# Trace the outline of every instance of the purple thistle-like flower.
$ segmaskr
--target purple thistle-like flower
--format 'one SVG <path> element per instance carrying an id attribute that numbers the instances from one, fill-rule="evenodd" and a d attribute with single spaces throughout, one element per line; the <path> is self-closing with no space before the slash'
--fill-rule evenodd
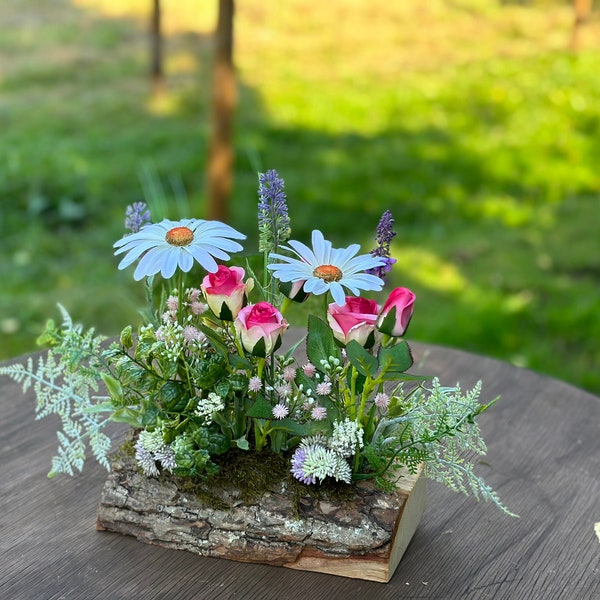
<path id="1" fill-rule="evenodd" d="M 151 222 L 151 215 L 147 205 L 143 202 L 137 202 L 127 206 L 125 217 L 125 229 L 132 233 L 136 233 L 145 225 Z"/>
<path id="2" fill-rule="evenodd" d="M 294 477 L 303 483 L 310 485 L 316 483 L 316 478 L 314 474 L 307 475 L 303 469 L 307 455 L 307 451 L 303 447 L 298 447 L 295 451 L 292 457 L 292 468 L 290 470 Z"/>
<path id="3" fill-rule="evenodd" d="M 365 271 L 368 273 L 379 277 L 383 279 L 397 261 L 390 256 L 390 243 L 397 234 L 393 230 L 393 226 L 395 221 L 390 211 L 386 210 L 382 216 L 377 227 L 376 237 L 377 247 L 371 251 L 371 256 L 378 257 L 385 259 L 385 263 L 381 266 Z"/>
<path id="4" fill-rule="evenodd" d="M 269 170 L 265 173 L 259 173 L 259 193 L 258 214 L 259 236 L 259 251 L 264 252 L 276 251 L 280 243 L 288 240 L 291 232 L 284 183 L 275 170 Z"/>
<path id="5" fill-rule="evenodd" d="M 155 463 L 155 460 L 153 454 L 147 450 L 138 442 L 135 446 L 136 453 L 135 457 L 139 465 L 143 471 L 146 476 L 155 477 L 159 475 L 158 469 Z"/>

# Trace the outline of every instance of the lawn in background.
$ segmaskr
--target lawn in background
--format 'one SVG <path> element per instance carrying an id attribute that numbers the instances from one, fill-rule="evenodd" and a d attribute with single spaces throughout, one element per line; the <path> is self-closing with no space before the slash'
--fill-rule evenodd
<path id="1" fill-rule="evenodd" d="M 239 105 L 236 122 L 236 183 L 231 205 L 231 224 L 249 236 L 247 248 L 255 248 L 256 171 L 275 168 L 286 181 L 294 238 L 306 240 L 316 225 L 338 246 L 358 242 L 369 251 L 380 214 L 388 207 L 395 215 L 398 234 L 392 248 L 398 261 L 389 284 L 411 286 L 419 299 L 408 337 L 490 355 L 549 374 L 599 393 L 600 283 L 600 78 L 600 25 L 598 17 L 586 29 L 579 55 L 567 51 L 572 14 L 566 2 L 503 3 L 491 0 L 392 2 L 386 0 L 274 1 L 245 0 L 236 4 L 236 55 L 239 77 Z M 111 246 L 122 234 L 124 206 L 149 195 L 187 199 L 191 216 L 204 216 L 204 174 L 209 118 L 211 33 L 217 2 L 165 1 L 167 93 L 153 97 L 148 77 L 147 0 L 8 1 L 0 4 L 0 231 L 1 237 L 0 358 L 32 351 L 35 338 L 59 301 L 80 321 L 110 335 L 134 319 L 144 299 L 141 285 L 133 283 L 131 270 L 118 273 Z"/>

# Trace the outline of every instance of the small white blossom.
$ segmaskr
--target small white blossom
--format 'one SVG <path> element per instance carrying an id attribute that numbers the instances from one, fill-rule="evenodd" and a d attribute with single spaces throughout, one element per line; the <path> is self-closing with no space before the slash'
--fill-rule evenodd
<path id="1" fill-rule="evenodd" d="M 336 452 L 343 456 L 348 457 L 354 455 L 357 448 L 361 448 L 364 446 L 363 439 L 363 430 L 359 423 L 346 418 L 345 421 L 338 421 L 333 424 L 333 432 L 329 440 L 329 447 Z"/>
<path id="2" fill-rule="evenodd" d="M 305 375 L 309 377 L 313 377 L 314 376 L 316 372 L 316 367 L 311 363 L 309 362 L 304 365 L 303 365 L 302 369 Z"/>
<path id="3" fill-rule="evenodd" d="M 253 376 L 249 381 L 248 387 L 249 391 L 254 392 L 259 392 L 262 388 L 262 382 L 259 376 Z"/>
<path id="4" fill-rule="evenodd" d="M 286 382 L 290 382 L 294 380 L 296 373 L 296 369 L 292 366 L 288 366 L 284 368 L 283 373 L 283 378 Z"/>
<path id="5" fill-rule="evenodd" d="M 317 420 L 317 421 L 325 419 L 327 415 L 327 409 L 324 407 L 316 405 L 312 408 L 311 415 L 312 419 Z"/>
<path id="6" fill-rule="evenodd" d="M 316 387 L 316 394 L 320 396 L 326 396 L 330 394 L 331 393 L 332 385 L 330 381 L 325 381 L 321 383 L 319 383 Z"/>
<path id="7" fill-rule="evenodd" d="M 166 305 L 167 309 L 172 312 L 177 311 L 179 306 L 179 301 L 177 296 L 176 295 L 172 295 L 167 298 Z"/>
<path id="8" fill-rule="evenodd" d="M 290 397 L 292 393 L 292 388 L 290 384 L 291 383 L 285 383 L 274 387 L 276 391 L 280 398 L 284 399 Z"/>
<path id="9" fill-rule="evenodd" d="M 212 414 L 226 408 L 221 396 L 211 391 L 206 399 L 199 399 L 195 412 L 196 416 L 204 417 L 204 421 L 206 425 L 210 424 L 212 421 Z"/>
<path id="10" fill-rule="evenodd" d="M 380 409 L 382 410 L 386 410 L 389 405 L 390 401 L 390 397 L 385 393 L 384 392 L 380 392 L 375 396 L 374 401 L 375 405 Z"/>
<path id="11" fill-rule="evenodd" d="M 288 407 L 284 404 L 282 403 L 278 403 L 280 404 L 275 405 L 272 410 L 273 416 L 277 419 L 282 419 L 286 417 L 288 415 L 289 411 Z"/>

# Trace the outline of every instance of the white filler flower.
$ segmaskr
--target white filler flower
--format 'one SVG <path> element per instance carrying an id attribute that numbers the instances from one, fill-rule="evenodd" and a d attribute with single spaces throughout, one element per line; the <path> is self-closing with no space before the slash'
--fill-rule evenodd
<path id="1" fill-rule="evenodd" d="M 209 221 L 198 219 L 184 219 L 176 222 L 166 219 L 159 223 L 144 226 L 138 232 L 125 236 L 114 244 L 115 255 L 126 253 L 118 266 L 120 270 L 125 268 L 141 257 L 140 261 L 134 273 L 134 280 L 140 280 L 146 276 L 151 276 L 160 272 L 165 279 L 171 278 L 178 268 L 185 272 L 190 271 L 195 260 L 209 272 L 216 272 L 218 267 L 215 259 L 230 260 L 229 252 L 237 252 L 244 248 L 233 239 L 245 239 L 245 236 L 230 226 L 217 221 Z"/>
<path id="2" fill-rule="evenodd" d="M 383 282 L 379 277 L 363 272 L 383 265 L 384 259 L 369 254 L 356 256 L 361 247 L 357 243 L 341 249 L 332 248 L 332 243 L 326 240 L 320 231 L 314 230 L 312 234 L 312 250 L 302 243 L 294 240 L 288 242 L 291 248 L 285 248 L 297 255 L 299 259 L 275 253 L 269 255 L 269 259 L 277 259 L 284 262 L 267 265 L 274 276 L 282 282 L 305 282 L 303 288 L 305 292 L 319 295 L 330 291 L 336 304 L 341 306 L 345 305 L 345 296 L 344 287 L 348 288 L 354 295 L 359 295 L 359 290 L 369 290 L 378 291 L 382 289 Z"/>

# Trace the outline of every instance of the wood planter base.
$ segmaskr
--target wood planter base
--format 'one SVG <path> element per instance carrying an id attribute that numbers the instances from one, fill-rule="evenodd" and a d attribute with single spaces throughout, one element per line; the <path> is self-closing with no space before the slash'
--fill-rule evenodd
<path id="1" fill-rule="evenodd" d="M 140 473 L 133 457 L 120 457 L 115 460 L 103 490 L 97 516 L 97 528 L 135 536 L 139 541 L 194 552 L 203 556 L 225 558 L 238 561 L 260 563 L 380 582 L 389 581 L 416 529 L 425 507 L 425 477 L 407 473 L 400 480 L 400 487 L 392 493 L 384 493 L 369 482 L 361 482 L 356 487 L 356 495 L 350 502 L 330 499 L 317 500 L 309 496 L 300 500 L 301 518 L 295 517 L 293 504 L 283 489 L 268 491 L 257 503 L 245 504 L 235 498 L 240 496 L 233 487 L 218 493 L 232 507 L 225 510 L 210 508 L 194 495 L 180 491 L 172 481 L 145 477 Z"/>

